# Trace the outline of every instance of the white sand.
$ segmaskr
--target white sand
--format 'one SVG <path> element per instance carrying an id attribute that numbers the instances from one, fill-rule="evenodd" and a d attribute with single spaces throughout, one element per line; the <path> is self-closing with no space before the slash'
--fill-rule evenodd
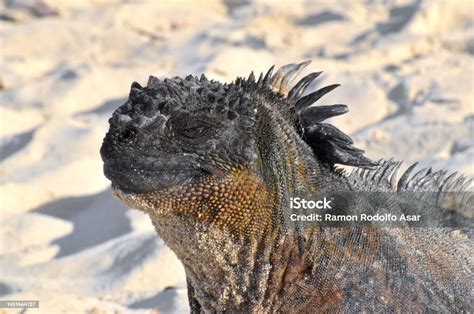
<path id="1" fill-rule="evenodd" d="M 40 300 L 40 308 L 26 311 L 31 313 L 84 312 L 98 313 L 123 312 L 150 313 L 152 308 L 166 314 L 187 312 L 186 284 L 183 269 L 174 256 L 155 235 L 147 216 L 121 206 L 111 195 L 108 181 L 103 177 L 99 150 L 112 110 L 126 98 L 132 81 L 146 83 L 148 75 L 169 76 L 206 73 L 209 77 L 225 81 L 267 69 L 271 66 L 313 59 L 308 71 L 326 71 L 316 85 L 342 83 L 340 87 L 322 100 L 320 104 L 347 103 L 352 112 L 331 122 L 350 133 L 371 158 L 391 157 L 473 175 L 474 23 L 473 19 L 474 5 L 469 1 L 387 1 L 387 5 L 359 1 L 293 1 L 290 7 L 283 1 L 258 1 L 250 6 L 234 1 L 83 1 L 58 1 L 6 0 L 1 4 L 0 39 L 0 84 L 0 135 L 2 148 L 0 152 L 0 299 Z"/>

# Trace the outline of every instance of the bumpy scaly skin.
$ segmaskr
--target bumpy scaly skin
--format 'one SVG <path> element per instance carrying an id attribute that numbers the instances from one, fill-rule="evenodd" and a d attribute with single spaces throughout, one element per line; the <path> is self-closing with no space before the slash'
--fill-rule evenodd
<path id="1" fill-rule="evenodd" d="M 272 76 L 271 71 L 257 80 L 252 76 L 229 85 L 194 77 L 159 80 L 151 77 L 147 87 L 133 83 L 129 100 L 115 112 L 101 150 L 106 176 L 111 180 L 115 195 L 128 206 L 142 210 L 149 214 L 158 233 L 182 261 L 187 274 L 189 299 L 192 312 L 296 312 L 300 313 L 365 311 L 416 312 L 433 310 L 445 312 L 471 310 L 473 247 L 470 237 L 472 229 L 455 230 L 446 228 L 382 228 L 373 226 L 338 228 L 321 227 L 304 228 L 297 223 L 291 224 L 285 218 L 289 210 L 289 198 L 294 195 L 348 191 L 393 191 L 400 199 L 402 191 L 462 191 L 467 183 L 464 179 L 425 169 L 410 177 L 411 167 L 398 181 L 395 173 L 401 164 L 390 161 L 375 164 L 363 156 L 362 151 L 354 148 L 349 137 L 323 120 L 348 111 L 344 105 L 309 107 L 312 103 L 337 86 L 332 85 L 301 97 L 305 89 L 321 72 L 311 73 L 291 88 L 290 81 L 308 62 L 284 66 Z M 462 211 L 472 207 L 472 199 L 459 192 L 459 201 L 436 196 L 436 205 L 426 207 L 426 213 Z M 345 174 L 334 167 L 335 163 L 374 168 Z M 360 200 L 364 207 L 377 209 L 380 199 Z"/>

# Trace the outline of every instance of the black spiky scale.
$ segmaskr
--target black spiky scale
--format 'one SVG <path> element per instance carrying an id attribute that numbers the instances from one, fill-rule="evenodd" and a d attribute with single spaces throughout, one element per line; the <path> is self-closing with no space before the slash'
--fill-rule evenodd
<path id="1" fill-rule="evenodd" d="M 300 117 L 303 127 L 308 126 L 312 124 L 321 122 L 329 118 L 343 114 L 349 111 L 347 105 L 338 104 L 337 105 L 325 106 L 313 106 L 306 108 L 300 113 Z"/>
<path id="2" fill-rule="evenodd" d="M 318 141 L 330 141 L 332 140 L 351 145 L 353 142 L 351 138 L 347 135 L 335 127 L 329 124 L 325 123 L 314 123 L 304 129 L 306 138 Z"/>
<path id="3" fill-rule="evenodd" d="M 269 81 L 271 77 L 275 66 L 273 66 L 275 65 L 271 66 L 265 75 L 263 80 L 263 84 L 269 84 Z"/>
<path id="4" fill-rule="evenodd" d="M 333 85 L 326 86 L 301 98 L 296 102 L 295 107 L 296 111 L 299 112 L 305 108 L 308 107 L 317 101 L 326 94 L 333 90 L 339 86 L 341 85 L 337 84 L 331 84 Z"/>
<path id="5" fill-rule="evenodd" d="M 288 95 L 288 99 L 293 102 L 299 99 L 309 85 L 310 84 L 318 77 L 324 72 L 321 71 L 319 72 L 314 72 L 309 74 L 301 79 L 291 90 Z"/>

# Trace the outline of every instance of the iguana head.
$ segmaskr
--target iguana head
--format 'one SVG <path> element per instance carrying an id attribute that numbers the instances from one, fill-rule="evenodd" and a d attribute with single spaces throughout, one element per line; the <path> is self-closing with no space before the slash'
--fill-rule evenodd
<path id="1" fill-rule="evenodd" d="M 128 101 L 116 110 L 109 121 L 110 127 L 101 149 L 105 175 L 110 179 L 117 195 L 130 206 L 148 211 L 163 211 L 186 214 L 190 213 L 212 222 L 233 221 L 238 228 L 247 228 L 256 215 L 269 215 L 278 199 L 278 189 L 285 177 L 300 177 L 304 181 L 311 171 L 302 159 L 314 159 L 323 165 L 331 167 L 336 163 L 356 165 L 371 165 L 370 161 L 362 156 L 362 152 L 351 146 L 351 139 L 333 126 L 321 122 L 325 119 L 346 112 L 348 108 L 343 105 L 308 107 L 337 85 L 331 85 L 302 97 L 306 88 L 321 72 L 310 73 L 290 89 L 292 78 L 310 62 L 286 65 L 272 75 L 273 68 L 256 80 L 252 74 L 248 79 L 237 79 L 234 83 L 224 84 L 201 77 L 174 78 L 161 80 L 151 76 L 146 87 L 133 83 Z M 295 168 L 295 175 L 289 173 L 291 167 Z"/>
<path id="2" fill-rule="evenodd" d="M 105 138 L 101 151 L 104 162 L 104 172 L 115 187 L 126 192 L 136 192 L 145 193 L 151 191 L 162 190 L 179 185 L 196 183 L 211 175 L 234 168 L 252 164 L 257 158 L 254 139 L 255 109 L 250 102 L 249 93 L 234 85 L 230 86 L 207 80 L 204 76 L 200 79 L 188 75 L 185 79 L 177 78 L 159 80 L 151 76 L 147 86 L 143 88 L 137 82 L 132 85 L 129 100 L 115 111 L 110 121 L 110 129 Z"/>

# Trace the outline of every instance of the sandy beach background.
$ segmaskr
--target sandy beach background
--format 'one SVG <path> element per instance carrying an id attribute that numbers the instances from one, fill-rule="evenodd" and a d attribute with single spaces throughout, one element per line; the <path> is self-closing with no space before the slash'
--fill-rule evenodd
<path id="1" fill-rule="evenodd" d="M 350 113 L 332 120 L 335 125 L 353 136 L 358 147 L 365 149 L 369 158 L 391 157 L 405 161 L 405 167 L 413 161 L 474 176 L 473 96 L 474 92 L 474 1 L 291 1 L 291 6 L 285 1 L 160 1 L 2 0 L 0 6 L 0 300 L 40 300 L 40 309 L 28 309 L 26 313 L 151 313 L 183 313 L 188 312 L 184 271 L 174 255 L 155 234 L 147 216 L 121 205 L 112 197 L 108 182 L 103 175 L 99 151 L 112 111 L 126 99 L 133 80 L 145 84 L 150 74 L 160 77 L 203 73 L 212 78 L 226 81 L 255 72 L 265 71 L 271 66 L 313 59 L 307 71 L 325 71 L 314 87 L 338 82 L 343 85 L 321 100 L 319 104 L 345 103 L 350 107 Z"/>

